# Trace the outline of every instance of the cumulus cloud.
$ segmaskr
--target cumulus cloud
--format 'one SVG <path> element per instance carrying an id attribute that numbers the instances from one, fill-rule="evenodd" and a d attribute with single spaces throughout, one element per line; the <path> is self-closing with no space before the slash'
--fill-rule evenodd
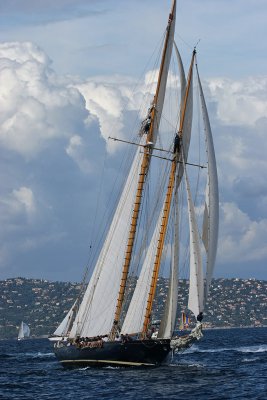
<path id="1" fill-rule="evenodd" d="M 220 236 L 218 254 L 218 260 L 221 264 L 229 262 L 231 263 L 235 263 L 264 260 L 267 256 L 266 238 L 267 236 L 267 219 L 254 220 L 247 214 L 241 211 L 235 203 L 222 203 L 221 205 Z"/>
<path id="2" fill-rule="evenodd" d="M 209 87 L 212 97 L 217 103 L 217 116 L 223 124 L 234 125 L 253 126 L 259 119 L 267 117 L 267 77 L 261 77 L 252 77 L 238 81 L 236 81 L 224 78 L 220 78 L 214 79 L 209 82 Z"/>
<path id="3" fill-rule="evenodd" d="M 78 165 L 81 171 L 82 171 L 87 174 L 91 173 L 92 171 L 92 166 L 84 151 L 84 145 L 82 137 L 79 136 L 79 135 L 75 135 L 70 138 L 68 146 L 66 148 L 66 152 Z"/>
<path id="4" fill-rule="evenodd" d="M 23 186 L 18 189 L 14 189 L 11 193 L 1 199 L 2 216 L 10 218 L 11 216 L 15 217 L 19 215 L 25 215 L 31 217 L 36 211 L 36 203 L 34 194 L 31 188 Z"/>
<path id="5" fill-rule="evenodd" d="M 0 117 L 0 150 L 11 157 L 8 161 L 16 159 L 17 167 L 21 174 L 11 173 L 0 202 L 3 242 L 0 251 L 0 260 L 6 263 L 13 250 L 11 243 L 16 243 L 16 248 L 26 251 L 60 241 L 65 242 L 75 223 L 78 232 L 78 221 L 85 218 L 76 210 L 75 218 L 68 217 L 74 202 L 73 197 L 75 192 L 75 206 L 84 202 L 84 211 L 89 206 L 90 197 L 86 189 L 95 185 L 93 174 L 99 150 L 103 157 L 105 143 L 110 152 L 115 152 L 118 147 L 108 140 L 109 136 L 130 138 L 129 117 L 133 110 L 139 114 L 135 128 L 137 133 L 140 120 L 144 116 L 154 93 L 156 71 L 151 71 L 136 85 L 135 79 L 121 76 L 91 77 L 84 80 L 58 75 L 53 71 L 51 61 L 42 50 L 33 44 L 13 42 L 0 45 L 0 106 L 2 111 Z M 267 217 L 266 213 L 267 195 L 265 181 L 267 143 L 265 139 L 267 124 L 267 78 L 250 78 L 238 81 L 222 78 L 210 79 L 203 83 L 213 128 L 219 174 L 221 207 L 221 217 L 218 262 L 222 264 L 244 261 L 261 261 L 266 259 L 267 253 L 264 241 L 267 231 Z M 69 193 L 62 188 L 74 181 L 77 186 Z M 41 159 L 49 169 L 50 160 L 49 178 L 42 170 Z M 173 75 L 169 82 L 170 90 L 178 85 Z M 11 236 L 20 230 L 24 232 L 24 236 L 16 239 Z M 39 232 L 34 231 L 33 223 L 39 217 Z M 6 231 L 10 233 L 8 245 L 5 237 Z M 80 168 L 75 169 L 70 159 Z M 168 119 L 163 112 L 163 121 Z"/>
<path id="6" fill-rule="evenodd" d="M 1 114 L 0 119 L 0 143 L 3 147 L 16 152 L 27 158 L 34 157 L 52 142 L 57 139 L 72 136 L 77 129 L 83 129 L 83 122 L 88 115 L 83 98 L 76 88 L 68 86 L 68 81 L 58 78 L 51 68 L 51 62 L 42 50 L 32 43 L 20 43 L 16 42 L 0 44 L 0 84 L 1 88 L 0 99 Z"/>

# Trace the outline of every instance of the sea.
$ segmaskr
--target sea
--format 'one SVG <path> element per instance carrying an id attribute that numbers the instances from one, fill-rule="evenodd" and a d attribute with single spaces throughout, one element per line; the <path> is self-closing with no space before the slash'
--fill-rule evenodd
<path id="1" fill-rule="evenodd" d="M 267 328 L 244 328 L 242 329 L 217 329 L 204 331 L 204 338 L 189 349 L 181 353 L 173 355 L 165 364 L 157 368 L 148 369 L 120 368 L 109 367 L 103 368 L 87 368 L 65 369 L 58 363 L 54 355 L 52 344 L 46 339 L 31 339 L 18 342 L 17 340 L 0 340 L 0 399 L 44 400 L 49 399 L 57 400 L 78 399 L 132 399 L 136 400 L 147 399 L 206 399 L 267 399 Z"/>

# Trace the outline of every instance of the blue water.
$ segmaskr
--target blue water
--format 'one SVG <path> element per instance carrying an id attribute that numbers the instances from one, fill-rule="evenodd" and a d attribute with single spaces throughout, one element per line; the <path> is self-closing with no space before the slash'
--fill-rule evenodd
<path id="1" fill-rule="evenodd" d="M 37 400 L 50 399 L 56 400 L 79 399 L 176 399 L 267 399 L 267 328 L 250 329 L 214 330 L 204 332 L 204 339 L 182 354 L 175 356 L 167 365 L 153 369 L 104 368 L 103 369 L 83 368 L 72 370 L 63 369 L 54 356 L 51 344 L 46 340 L 30 340 L 19 342 L 12 340 L 0 341 L 0 399 L 33 399 Z"/>

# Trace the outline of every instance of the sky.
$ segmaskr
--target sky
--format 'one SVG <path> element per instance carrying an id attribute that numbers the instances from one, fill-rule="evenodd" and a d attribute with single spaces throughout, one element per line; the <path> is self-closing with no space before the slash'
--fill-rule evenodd
<path id="1" fill-rule="evenodd" d="M 108 206 L 111 179 L 119 168 L 116 160 L 122 151 L 120 147 L 110 143 L 108 136 L 115 132 L 126 139 L 133 115 L 146 84 L 144 72 L 163 36 L 171 4 L 171 0 L 45 0 L 0 0 L 0 280 L 17 276 L 64 281 L 80 281 L 88 258 L 92 236 L 100 222 L 96 215 L 103 214 Z M 187 69 L 193 47 L 197 44 L 198 64 L 210 114 L 217 160 L 220 191 L 220 232 L 215 277 L 267 279 L 267 186 L 266 182 L 267 160 L 267 41 L 267 0 L 178 0 L 177 5 L 176 41 Z M 103 186 L 101 199 L 97 192 L 101 175 L 101 167 L 105 162 L 110 164 Z M 136 88 L 136 81 L 143 83 Z"/>

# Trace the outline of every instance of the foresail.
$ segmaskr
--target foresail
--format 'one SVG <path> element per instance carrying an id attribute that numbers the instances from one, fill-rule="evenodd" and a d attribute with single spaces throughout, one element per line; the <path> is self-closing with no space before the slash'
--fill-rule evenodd
<path id="1" fill-rule="evenodd" d="M 65 336 L 68 332 L 70 328 L 70 323 L 72 320 L 76 304 L 77 304 L 77 299 L 75 302 L 60 324 L 54 332 L 53 335 L 58 336 Z"/>
<path id="2" fill-rule="evenodd" d="M 173 0 L 172 10 L 168 24 L 167 31 L 168 39 L 166 44 L 165 53 L 165 57 L 163 57 L 163 61 L 161 67 L 161 78 L 159 81 L 157 92 L 155 98 L 155 104 L 154 104 L 156 111 L 155 119 L 154 124 L 154 143 L 156 143 L 161 117 L 165 96 L 167 80 L 172 51 L 174 40 L 175 25 L 176 15 L 176 0 Z"/>
<path id="3" fill-rule="evenodd" d="M 94 270 L 70 333 L 70 337 L 75 337 L 76 335 L 89 336 L 95 336 L 108 334 L 112 327 L 123 264 L 127 239 L 139 174 L 140 163 L 143 156 L 138 149 L 121 196 L 115 213 L 108 233 Z"/>
<path id="4" fill-rule="evenodd" d="M 201 253 L 199 236 L 196 218 L 195 211 L 190 188 L 189 181 L 186 169 L 184 164 L 185 177 L 187 197 L 188 209 L 189 224 L 190 234 L 190 269 L 189 290 L 188 307 L 193 313 L 197 317 L 203 310 L 203 303 L 204 289 L 203 274 Z"/>
<path id="5" fill-rule="evenodd" d="M 124 321 L 121 332 L 124 334 L 138 333 L 142 331 L 147 301 L 153 270 L 153 265 L 158 241 L 158 237 L 161 223 L 162 219 L 163 211 L 162 211 L 159 218 L 156 226 L 149 246 L 146 255 L 132 298 Z"/>
<path id="6" fill-rule="evenodd" d="M 178 201 L 178 193 L 176 192 L 174 199 L 174 236 L 172 250 L 171 268 L 171 272 L 169 282 L 169 288 L 167 297 L 165 305 L 164 314 L 160 326 L 158 334 L 158 338 L 171 338 L 175 328 L 176 316 L 177 312 L 178 292 L 178 274 L 179 252 L 179 224 Z"/>
<path id="7" fill-rule="evenodd" d="M 205 303 L 207 300 L 210 285 L 213 274 L 217 249 L 219 218 L 219 204 L 218 183 L 216 161 L 214 148 L 211 129 L 206 105 L 198 70 L 197 73 L 202 108 L 206 139 L 206 145 L 208 161 L 208 173 L 206 191 L 205 208 L 203 222 L 203 233 L 202 238 L 205 249 L 207 253 L 206 280 L 204 299 Z"/>

